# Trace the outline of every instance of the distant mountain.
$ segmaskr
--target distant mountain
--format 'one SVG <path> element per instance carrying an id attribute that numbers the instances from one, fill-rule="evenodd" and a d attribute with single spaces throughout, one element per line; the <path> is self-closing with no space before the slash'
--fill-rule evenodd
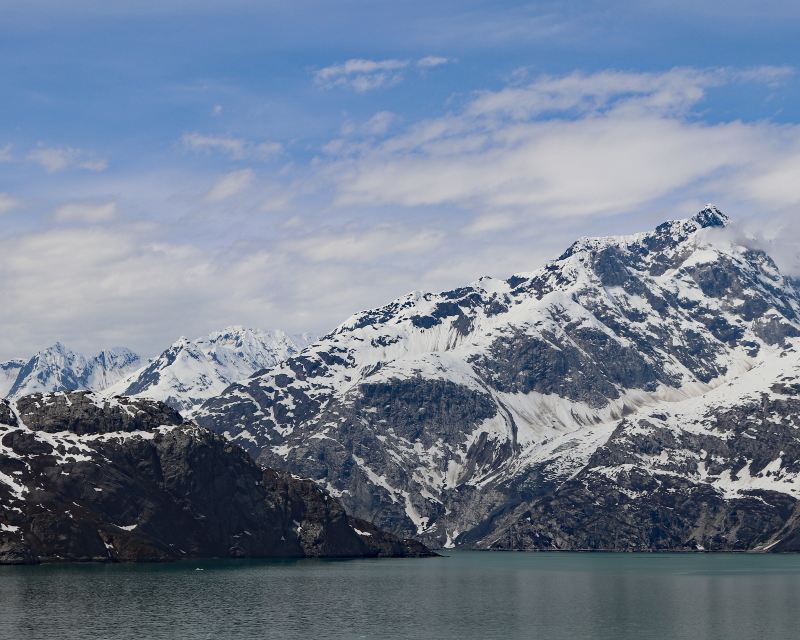
<path id="1" fill-rule="evenodd" d="M 196 420 L 242 445 L 265 467 L 279 468 L 313 480 L 337 496 L 352 513 L 402 535 L 413 535 L 434 545 L 511 548 L 710 549 L 763 548 L 789 532 L 798 502 L 798 396 L 800 385 L 800 293 L 765 253 L 737 242 L 721 210 L 710 205 L 691 218 L 664 223 L 651 232 L 622 237 L 582 239 L 545 267 L 503 280 L 488 278 L 442 294 L 412 293 L 385 306 L 354 315 L 334 331 L 272 369 L 235 384 L 202 405 Z"/>
<path id="2" fill-rule="evenodd" d="M 14 384 L 18 376 L 20 370 L 25 365 L 25 361 L 20 359 L 15 359 L 0 363 L 0 399 L 6 396 Z"/>
<path id="3" fill-rule="evenodd" d="M 308 335 L 291 336 L 282 331 L 265 331 L 235 326 L 192 341 L 183 336 L 149 363 L 107 389 L 105 396 L 119 395 L 148 398 L 161 401 L 187 414 L 209 397 L 221 394 L 231 383 L 243 380 L 257 372 L 269 368 L 298 353 L 308 341 Z"/>
<path id="4" fill-rule="evenodd" d="M 90 389 L 95 390 L 102 389 L 122 379 L 140 366 L 140 357 L 127 348 L 116 348 L 102 351 L 94 357 L 87 357 L 73 351 L 60 343 L 57 343 L 39 352 L 26 362 L 17 360 L 7 362 L 0 365 L 3 374 L 0 378 L 0 389 L 5 397 L 19 397 L 33 393 Z M 13 382 L 7 383 L 13 375 Z"/>

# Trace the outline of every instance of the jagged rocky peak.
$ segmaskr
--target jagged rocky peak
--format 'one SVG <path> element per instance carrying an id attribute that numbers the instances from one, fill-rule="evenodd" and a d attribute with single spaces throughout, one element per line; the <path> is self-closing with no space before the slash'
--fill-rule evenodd
<path id="1" fill-rule="evenodd" d="M 301 350 L 311 340 L 308 334 L 291 335 L 281 331 L 269 331 L 233 326 L 195 340 L 181 337 L 171 345 L 157 358 L 142 366 L 141 357 L 125 347 L 107 348 L 91 358 L 76 352 L 59 342 L 42 350 L 28 360 L 11 360 L 0 363 L 0 397 L 18 397 L 34 393 L 76 390 L 107 390 L 107 395 L 144 395 L 168 401 L 177 408 L 188 410 L 234 381 L 247 377 L 257 371 L 268 368 Z"/>
<path id="2" fill-rule="evenodd" d="M 693 398 L 739 381 L 744 372 L 768 366 L 777 358 L 796 358 L 795 342 L 800 334 L 800 301 L 796 292 L 765 253 L 737 243 L 724 228 L 728 219 L 713 206 L 694 216 L 666 223 L 647 233 L 577 241 L 564 255 L 534 271 L 502 280 L 489 278 L 443 293 L 411 293 L 379 308 L 358 313 L 304 351 L 208 400 L 197 414 L 197 420 L 245 447 L 260 463 L 310 478 L 339 496 L 347 508 L 403 535 L 416 535 L 435 544 L 473 543 L 500 530 L 497 514 L 556 487 L 587 465 L 594 451 L 606 441 L 620 419 L 646 408 Z"/>
<path id="3" fill-rule="evenodd" d="M 703 228 L 722 227 L 728 226 L 730 222 L 730 218 L 713 204 L 707 204 L 704 209 L 699 212 L 693 219 L 695 221 Z"/>
<path id="4" fill-rule="evenodd" d="M 562 254 L 556 262 L 566 263 L 573 256 L 588 253 L 607 252 L 617 250 L 631 252 L 631 257 L 640 262 L 654 257 L 657 261 L 674 257 L 674 252 L 680 248 L 686 248 L 687 243 L 698 244 L 698 233 L 704 230 L 717 230 L 727 227 L 730 223 L 729 217 L 713 205 L 709 204 L 694 216 L 690 218 L 667 221 L 660 225 L 653 231 L 620 236 L 588 237 L 581 238 Z"/>

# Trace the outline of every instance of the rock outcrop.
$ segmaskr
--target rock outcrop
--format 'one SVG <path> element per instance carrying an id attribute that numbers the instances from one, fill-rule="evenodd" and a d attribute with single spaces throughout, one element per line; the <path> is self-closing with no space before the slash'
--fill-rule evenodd
<path id="1" fill-rule="evenodd" d="M 419 542 L 399 539 L 347 514 L 339 502 L 308 481 L 298 480 L 286 473 L 260 469 L 242 449 L 196 424 L 185 423 L 177 412 L 161 403 L 137 399 L 104 399 L 88 392 L 28 396 L 15 402 L 0 401 L 0 563 L 31 563 L 49 561 L 155 561 L 202 557 L 335 557 L 420 556 L 430 554 Z"/>
<path id="2" fill-rule="evenodd" d="M 620 422 L 580 471 L 556 487 L 523 499 L 522 484 L 514 488 L 519 501 L 515 507 L 497 516 L 491 535 L 472 538 L 476 547 L 499 549 L 577 550 L 602 549 L 618 551 L 671 550 L 742 551 L 800 551 L 800 386 L 800 358 L 787 355 L 781 369 L 756 368 L 739 381 L 746 391 L 735 386 L 719 388 L 699 398 L 648 410 Z"/>

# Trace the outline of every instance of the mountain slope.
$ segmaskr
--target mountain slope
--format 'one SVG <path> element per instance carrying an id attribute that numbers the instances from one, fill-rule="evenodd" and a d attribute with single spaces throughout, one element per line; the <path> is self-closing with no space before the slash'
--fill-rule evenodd
<path id="1" fill-rule="evenodd" d="M 106 390 L 106 396 L 120 395 L 149 398 L 162 401 L 179 410 L 189 412 L 209 397 L 220 394 L 230 383 L 246 379 L 259 370 L 269 368 L 295 354 L 306 344 L 307 338 L 303 336 L 291 336 L 281 331 L 267 331 L 231 327 L 194 341 L 182 337 L 151 362 Z"/>
<path id="2" fill-rule="evenodd" d="M 274 471 L 260 469 L 242 450 L 192 423 L 185 423 L 177 412 L 160 403 L 139 399 L 105 400 L 89 391 L 64 394 L 31 395 L 0 405 L 0 564 L 74 560 L 126 561 L 213 557 L 391 556 L 429 555 L 426 549 L 414 541 L 405 542 L 347 515 L 340 504 L 311 484 Z"/>
<path id="3" fill-rule="evenodd" d="M 735 243 L 726 229 L 728 218 L 711 205 L 691 219 L 665 223 L 652 232 L 617 238 L 582 239 L 542 269 L 503 280 L 484 278 L 469 286 L 439 294 L 412 293 L 381 308 L 356 314 L 330 334 L 266 373 L 232 386 L 202 407 L 197 420 L 246 447 L 262 464 L 311 478 L 337 495 L 354 514 L 404 535 L 412 534 L 435 544 L 483 544 L 512 525 L 505 519 L 545 495 L 550 495 L 588 465 L 624 418 L 650 408 L 699 397 L 778 357 L 795 358 L 791 340 L 800 335 L 800 302 L 795 288 L 764 253 Z M 522 548 L 532 545 L 528 538 L 518 538 Z"/>
<path id="4" fill-rule="evenodd" d="M 781 354 L 766 359 L 732 384 L 722 385 L 697 398 L 646 409 L 620 422 L 583 468 L 558 487 L 519 505 L 498 517 L 489 536 L 481 532 L 470 541 L 477 546 L 499 549 L 609 549 L 625 551 L 648 550 L 749 550 L 800 551 L 800 354 L 800 340 L 792 339 Z"/>
<path id="5" fill-rule="evenodd" d="M 0 398 L 6 397 L 16 380 L 19 374 L 19 372 L 25 364 L 25 361 L 20 359 L 14 359 L 0 363 Z"/>
<path id="6" fill-rule="evenodd" d="M 6 397 L 19 397 L 34 393 L 87 389 L 96 390 L 102 389 L 122 379 L 140 366 L 140 357 L 126 348 L 116 348 L 102 351 L 94 357 L 88 358 L 71 350 L 59 342 L 39 352 L 16 370 L 16 377 L 4 395 Z"/>

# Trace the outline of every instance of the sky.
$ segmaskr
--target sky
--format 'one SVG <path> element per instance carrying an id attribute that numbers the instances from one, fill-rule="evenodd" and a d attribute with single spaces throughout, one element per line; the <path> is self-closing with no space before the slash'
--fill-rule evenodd
<path id="1" fill-rule="evenodd" d="M 180 336 L 196 337 L 231 324 L 324 334 L 359 310 L 379 306 L 412 290 L 440 291 L 478 279 L 534 270 L 579 237 L 644 231 L 667 219 L 688 217 L 711 201 L 729 214 L 741 232 L 772 253 L 786 273 L 800 273 L 800 77 L 800 3 L 776 0 L 709 2 L 666 0 L 583 2 L 456 1 L 150 0 L 120 1 L 0 0 L 0 358 L 25 357 L 58 340 L 87 353 L 122 344 L 151 357 Z"/>

